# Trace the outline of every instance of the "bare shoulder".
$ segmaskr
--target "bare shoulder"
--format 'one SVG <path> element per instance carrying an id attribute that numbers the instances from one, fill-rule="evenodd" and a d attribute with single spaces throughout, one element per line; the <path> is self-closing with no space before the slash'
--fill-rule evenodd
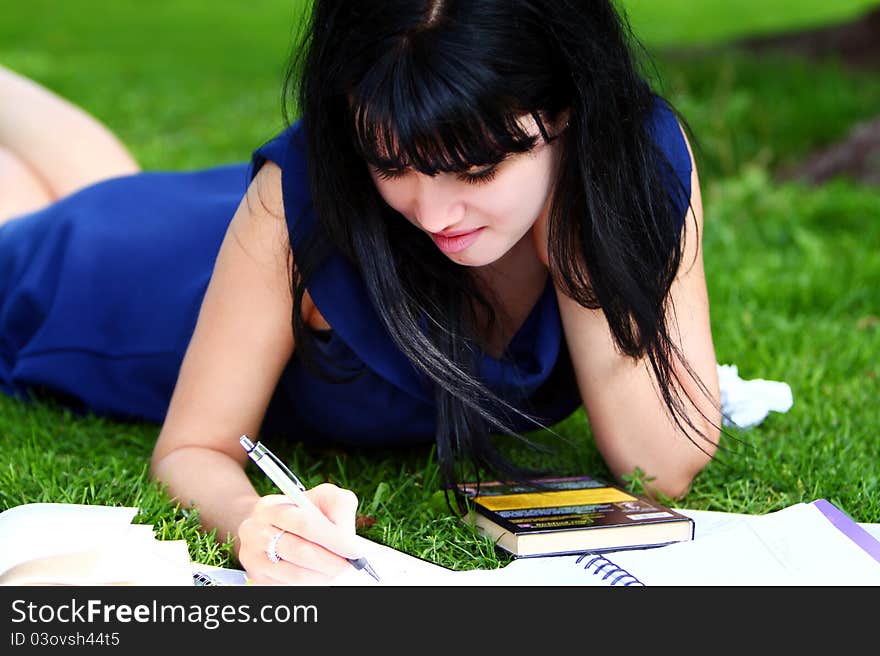
<path id="1" fill-rule="evenodd" d="M 679 275 L 684 275 L 690 272 L 694 264 L 700 264 L 696 272 L 699 276 L 703 276 L 702 263 L 698 262 L 702 257 L 702 234 L 704 226 L 704 217 L 700 179 L 696 161 L 693 151 L 685 130 L 679 125 L 682 136 L 687 149 L 691 165 L 691 192 L 690 203 L 685 221 L 683 255 Z"/>
<path id="2" fill-rule="evenodd" d="M 692 147 L 685 130 L 679 122 L 678 127 L 685 145 L 690 159 L 691 173 L 691 183 L 692 202 L 694 199 L 700 201 L 699 214 L 702 215 L 701 193 L 699 181 L 699 175 L 697 167 L 697 163 L 693 153 Z M 701 221 L 703 216 L 696 217 Z"/>
<path id="3" fill-rule="evenodd" d="M 283 202 L 282 181 L 282 172 L 280 167 L 272 161 L 266 161 L 257 173 L 248 188 L 246 198 L 252 212 L 276 218 L 284 219 L 285 214 Z"/>
<path id="4" fill-rule="evenodd" d="M 259 266 L 275 268 L 281 266 L 285 268 L 292 266 L 292 257 L 290 252 L 283 200 L 281 170 L 275 163 L 267 161 L 259 170 L 249 185 L 237 211 L 233 217 L 229 227 L 230 235 L 241 249 Z"/>
<path id="5" fill-rule="evenodd" d="M 266 161 L 257 173 L 248 188 L 243 204 L 247 211 L 238 213 L 231 224 L 232 234 L 246 253 L 259 253 L 255 258 L 267 265 L 277 264 L 280 257 L 286 260 L 287 271 L 295 271 L 295 264 L 293 254 L 290 248 L 288 228 L 285 214 L 281 168 L 273 161 Z M 331 327 L 321 314 L 306 290 L 304 294 L 301 309 L 305 322 L 314 329 L 327 330 Z"/>

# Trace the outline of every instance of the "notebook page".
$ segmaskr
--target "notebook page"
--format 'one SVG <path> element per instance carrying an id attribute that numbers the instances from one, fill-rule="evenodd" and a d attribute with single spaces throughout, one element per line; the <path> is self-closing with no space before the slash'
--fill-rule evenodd
<path id="1" fill-rule="evenodd" d="M 519 559 L 499 569 L 454 570 L 361 538 L 364 545 L 363 553 L 379 576 L 382 582 L 377 582 L 365 572 L 351 568 L 343 572 L 332 584 L 339 586 L 360 586 L 381 585 L 404 586 L 500 586 L 557 585 L 605 585 L 599 579 L 585 575 L 582 565 L 576 563 L 577 556 L 563 556 L 539 559 Z"/>
<path id="2" fill-rule="evenodd" d="M 14 507 L 0 513 L 0 544 L 4 544 L 0 556 L 0 573 L 16 564 L 27 560 L 74 551 L 84 551 L 96 548 L 106 541 L 119 538 L 130 530 L 132 520 L 138 512 L 137 508 L 57 503 L 33 503 Z"/>
<path id="3" fill-rule="evenodd" d="M 164 541 L 123 538 L 106 542 L 99 546 L 86 550 L 65 552 L 28 560 L 11 567 L 0 575 L 0 585 L 193 585 L 188 548 L 185 540 Z"/>
<path id="4" fill-rule="evenodd" d="M 578 562 L 580 555 L 560 555 L 554 556 L 515 559 L 503 568 L 484 572 L 485 576 L 480 584 L 491 585 L 540 586 L 592 586 L 604 587 L 610 585 L 616 575 L 611 571 L 595 573 L 586 569 L 586 564 L 591 556 Z"/>
<path id="5" fill-rule="evenodd" d="M 754 523 L 758 534 L 767 548 L 796 576 L 814 577 L 821 574 L 829 579 L 830 583 L 872 585 L 880 585 L 880 564 L 870 555 L 825 517 L 815 504 L 797 504 L 788 508 L 758 518 Z"/>
<path id="6" fill-rule="evenodd" d="M 186 540 L 159 540 L 154 538 L 149 542 L 143 544 L 143 550 L 140 556 L 132 554 L 123 557 L 131 576 L 136 578 L 141 585 L 160 585 L 193 586 L 192 567 Z"/>
<path id="7" fill-rule="evenodd" d="M 648 585 L 672 586 L 677 585 L 880 585 L 880 566 L 826 520 L 818 509 L 810 504 L 797 504 L 783 510 L 729 525 L 704 537 L 698 537 L 692 542 L 675 544 L 651 550 L 616 552 L 607 557 L 638 577 Z"/>
<path id="8" fill-rule="evenodd" d="M 685 543 L 678 543 L 654 549 L 615 552 L 607 555 L 614 563 L 630 572 L 649 586 L 672 586 L 676 585 L 693 586 L 706 585 L 725 586 L 748 585 L 789 585 L 795 582 L 774 555 L 768 551 L 763 543 L 748 523 L 739 523 L 707 536 Z"/>
<path id="9" fill-rule="evenodd" d="M 608 583 L 600 576 L 595 576 L 584 570 L 584 564 L 577 562 L 577 555 L 517 559 L 502 568 L 492 569 L 453 570 L 364 539 L 364 554 L 382 581 L 377 583 L 367 573 L 350 568 L 337 577 L 332 585 L 351 586 L 388 585 L 401 586 L 604 586 Z"/>
<path id="10" fill-rule="evenodd" d="M 753 521 L 763 516 L 758 515 L 717 511 L 683 509 L 675 508 L 674 510 L 690 517 L 695 520 L 695 537 L 703 537 L 734 523 L 745 521 Z M 880 540 L 880 523 L 868 523 L 858 522 L 858 526 L 864 529 L 876 540 Z"/>
<path id="11" fill-rule="evenodd" d="M 749 520 L 758 516 L 754 515 L 716 511 L 681 509 L 675 508 L 676 511 L 694 519 L 694 536 L 695 538 L 708 536 L 725 528 L 729 528 L 736 523 Z"/>
<path id="12" fill-rule="evenodd" d="M 432 586 L 445 585 L 456 585 L 454 579 L 455 571 L 358 536 L 363 548 L 361 555 L 365 556 L 382 581 L 377 582 L 366 572 L 351 567 L 346 569 L 333 581 L 332 585 L 348 586 L 392 585 L 397 586 L 420 585 Z"/>

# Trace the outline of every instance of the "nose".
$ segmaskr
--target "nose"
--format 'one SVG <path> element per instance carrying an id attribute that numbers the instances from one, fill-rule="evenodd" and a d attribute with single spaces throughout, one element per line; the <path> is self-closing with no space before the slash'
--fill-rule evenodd
<path id="1" fill-rule="evenodd" d="M 416 182 L 412 209 L 415 219 L 424 230 L 434 233 L 452 229 L 461 222 L 465 214 L 465 203 L 459 196 L 455 187 L 444 175 L 432 176 L 418 174 Z"/>

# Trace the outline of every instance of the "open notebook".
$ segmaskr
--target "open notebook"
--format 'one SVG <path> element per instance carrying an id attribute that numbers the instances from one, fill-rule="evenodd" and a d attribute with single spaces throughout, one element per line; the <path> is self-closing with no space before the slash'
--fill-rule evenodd
<path id="1" fill-rule="evenodd" d="M 193 585 L 188 545 L 182 540 L 157 540 L 151 525 L 131 524 L 139 508 L 59 503 L 30 503 L 10 508 L 0 514 L 0 585 Z"/>
<path id="2" fill-rule="evenodd" d="M 760 516 L 704 511 L 680 510 L 695 519 L 695 540 L 655 548 L 586 555 L 519 558 L 499 569 L 455 571 L 362 538 L 364 552 L 382 579 L 378 584 L 365 572 L 350 568 L 333 583 L 339 586 L 393 585 L 398 586 L 520 586 L 829 585 L 880 585 L 880 525 L 860 525 L 829 503 L 821 499 Z M 243 571 L 214 567 L 191 562 L 184 540 L 157 540 L 150 525 L 131 525 L 138 508 L 35 502 L 0 512 L 0 585 L 239 585 L 247 582 Z"/>
<path id="3" fill-rule="evenodd" d="M 389 585 L 594 586 L 699 586 L 835 585 L 839 586 L 880 585 L 880 540 L 827 501 L 821 499 L 811 503 L 800 503 L 776 512 L 760 516 L 681 510 L 696 520 L 695 540 L 654 548 L 585 555 L 520 558 L 497 570 L 453 571 L 371 543 L 365 554 L 383 579 L 377 584 L 361 572 L 348 571 L 336 581 L 340 585 Z"/>
<path id="4" fill-rule="evenodd" d="M 616 567 L 638 576 L 640 582 L 648 586 L 701 585 L 728 586 L 746 585 L 761 586 L 828 586 L 880 585 L 880 540 L 826 500 L 819 500 L 808 504 L 797 504 L 779 511 L 722 526 L 695 545 L 675 545 L 674 549 L 658 549 L 655 554 L 644 551 L 619 552 L 607 555 Z"/>

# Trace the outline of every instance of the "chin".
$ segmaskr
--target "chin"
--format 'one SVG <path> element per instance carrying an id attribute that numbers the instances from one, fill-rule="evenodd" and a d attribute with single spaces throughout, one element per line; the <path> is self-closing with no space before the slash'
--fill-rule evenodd
<path id="1" fill-rule="evenodd" d="M 503 254 L 470 253 L 464 252 L 462 253 L 452 254 L 447 256 L 451 261 L 459 265 L 467 267 L 481 267 L 490 265 L 500 260 Z"/>

